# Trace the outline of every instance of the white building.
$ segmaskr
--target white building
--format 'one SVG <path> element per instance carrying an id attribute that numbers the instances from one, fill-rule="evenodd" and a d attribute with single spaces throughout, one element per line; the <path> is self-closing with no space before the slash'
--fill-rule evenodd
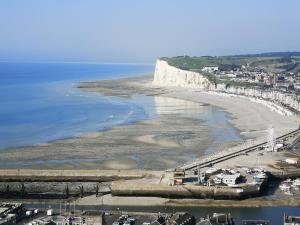
<path id="1" fill-rule="evenodd" d="M 234 174 L 220 174 L 216 175 L 215 179 L 214 177 L 214 181 L 217 185 L 218 184 L 222 183 L 227 185 L 229 186 L 237 184 L 237 181 L 240 176 L 240 173 L 236 173 Z"/>
<path id="2" fill-rule="evenodd" d="M 207 67 L 203 67 L 201 71 L 204 72 L 213 72 L 218 71 L 218 67 L 216 66 L 205 66 Z"/>
<path id="3" fill-rule="evenodd" d="M 287 216 L 285 213 L 284 218 L 284 225 L 299 225 L 300 223 L 300 217 L 296 216 Z"/>

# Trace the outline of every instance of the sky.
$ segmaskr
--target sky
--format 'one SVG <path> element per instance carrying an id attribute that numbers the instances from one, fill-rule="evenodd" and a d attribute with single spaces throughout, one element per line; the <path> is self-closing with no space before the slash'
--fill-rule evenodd
<path id="1" fill-rule="evenodd" d="M 50 61 L 113 62 L 154 62 L 156 58 L 165 56 L 188 55 L 192 56 L 209 55 L 223 55 L 283 51 L 300 51 L 300 12 L 300 0 L 294 0 L 28 0 L 24 1 L 16 0 L 0 0 L 0 60 L 15 61 Z"/>

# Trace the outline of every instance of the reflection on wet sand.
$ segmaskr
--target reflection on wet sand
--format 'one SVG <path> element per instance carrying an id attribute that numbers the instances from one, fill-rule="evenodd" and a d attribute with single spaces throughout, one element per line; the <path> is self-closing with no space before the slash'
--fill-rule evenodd
<path id="1" fill-rule="evenodd" d="M 155 108 L 156 112 L 158 115 L 171 114 L 187 114 L 185 115 L 192 114 L 203 114 L 203 113 L 207 112 L 207 107 L 206 107 L 200 103 L 184 100 L 174 98 L 158 96 L 154 96 Z"/>
<path id="2" fill-rule="evenodd" d="M 222 147 L 226 148 L 227 144 L 237 139 L 235 130 L 229 125 L 227 114 L 221 109 L 208 104 L 203 104 L 196 102 L 174 98 L 158 96 L 148 96 L 148 102 L 144 110 L 148 113 L 148 108 L 157 115 L 150 119 L 127 125 L 117 126 L 102 132 L 96 132 L 82 135 L 76 138 L 70 138 L 49 143 L 46 145 L 40 145 L 4 150 L 0 152 L 0 167 L 9 168 L 45 168 L 70 169 L 74 168 L 89 169 L 149 169 L 162 170 L 174 167 L 214 151 L 219 150 L 219 143 L 222 143 Z M 133 88 L 124 88 L 124 80 L 120 81 L 112 81 L 106 82 L 105 90 L 111 90 L 115 91 L 117 87 L 122 87 L 122 93 L 126 90 L 130 90 Z M 101 86 L 104 82 L 100 82 L 97 90 L 102 91 Z"/>

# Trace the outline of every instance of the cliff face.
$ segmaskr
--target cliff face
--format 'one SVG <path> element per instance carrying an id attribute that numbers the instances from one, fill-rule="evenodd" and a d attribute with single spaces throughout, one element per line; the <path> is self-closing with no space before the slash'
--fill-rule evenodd
<path id="1" fill-rule="evenodd" d="M 261 90 L 253 88 L 235 87 L 228 87 L 227 89 L 225 84 L 218 84 L 216 88 L 205 76 L 200 73 L 178 69 L 178 68 L 171 66 L 165 61 L 161 60 L 157 60 L 156 65 L 154 76 L 153 85 L 157 86 L 174 87 L 180 87 L 195 88 L 203 90 L 207 90 L 219 93 L 225 93 L 246 96 L 264 100 L 269 101 L 280 106 L 286 107 L 290 110 L 300 113 L 300 108 L 299 97 L 294 94 L 283 93 L 278 91 L 266 90 Z"/>
<path id="2" fill-rule="evenodd" d="M 221 90 L 217 88 L 216 91 L 239 95 L 257 98 L 257 99 L 261 99 L 275 103 L 283 106 L 288 108 L 289 109 L 298 113 L 300 112 L 300 107 L 299 98 L 297 95 L 293 94 L 285 93 L 278 91 L 265 90 L 260 90 L 252 88 L 234 87 L 229 87 L 231 88 L 223 89 Z"/>
<path id="3" fill-rule="evenodd" d="M 186 87 L 204 89 L 209 89 L 213 86 L 207 78 L 201 74 L 196 72 L 188 71 L 179 69 L 169 65 L 166 61 L 161 60 L 157 60 L 155 70 L 154 76 L 153 85 L 159 86 L 180 87 Z"/>

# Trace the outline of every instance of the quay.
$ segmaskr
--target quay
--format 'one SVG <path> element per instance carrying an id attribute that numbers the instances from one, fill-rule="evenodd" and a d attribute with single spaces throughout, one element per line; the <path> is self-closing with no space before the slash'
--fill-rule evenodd
<path id="1" fill-rule="evenodd" d="M 42 170 L 20 169 L 7 169 L 3 170 L 0 170 L 0 196 L 6 198 L 14 197 L 15 198 L 57 198 L 59 197 L 68 198 L 73 196 L 78 197 L 82 197 L 93 194 L 100 195 L 106 194 L 111 192 L 110 185 L 110 181 L 121 180 L 127 180 L 149 178 L 154 178 L 158 179 L 162 172 L 155 171 L 133 170 L 128 171 L 118 170 Z"/>
<path id="2" fill-rule="evenodd" d="M 118 208 L 115 210 L 101 210 L 95 208 L 83 211 L 80 207 L 73 202 L 65 203 L 59 202 L 59 208 L 32 206 L 20 203 L 16 203 L 0 202 L 0 225 L 84 225 L 168 225 L 232 225 L 236 224 L 249 225 L 267 225 L 271 224 L 280 225 L 297 225 L 300 221 L 300 217 L 295 213 L 297 215 L 288 214 L 284 211 L 271 216 L 267 214 L 261 219 L 262 215 L 251 214 L 251 218 L 249 221 L 249 212 L 246 214 L 238 215 L 229 209 L 224 209 L 219 212 L 213 210 L 206 212 L 197 212 L 187 209 L 179 212 L 174 210 L 161 213 L 156 210 L 152 211 L 133 211 L 128 208 Z"/>
<path id="3" fill-rule="evenodd" d="M 243 199 L 250 198 L 261 195 L 266 189 L 270 180 L 273 178 L 279 179 L 296 178 L 300 177 L 300 169 L 296 166 L 284 169 L 268 167 L 264 170 L 258 162 L 256 166 L 243 164 L 242 167 L 228 167 L 232 159 L 236 157 L 246 155 L 251 152 L 251 154 L 257 154 L 257 158 L 261 157 L 261 152 L 266 150 L 269 143 L 267 141 L 259 144 L 246 147 L 242 146 L 213 154 L 201 160 L 173 169 L 165 171 L 137 170 L 45 170 L 23 169 L 0 169 L 0 194 L 2 197 L 41 198 L 54 198 L 58 196 L 62 196 L 67 199 L 72 196 L 77 197 L 82 197 L 95 194 L 99 195 L 112 194 L 112 196 L 146 196 L 172 198 L 233 199 Z M 273 140 L 277 141 L 290 142 L 290 146 L 299 140 L 300 128 Z M 210 166 L 226 161 L 224 165 L 219 168 Z M 266 154 L 269 159 L 268 153 Z"/>

